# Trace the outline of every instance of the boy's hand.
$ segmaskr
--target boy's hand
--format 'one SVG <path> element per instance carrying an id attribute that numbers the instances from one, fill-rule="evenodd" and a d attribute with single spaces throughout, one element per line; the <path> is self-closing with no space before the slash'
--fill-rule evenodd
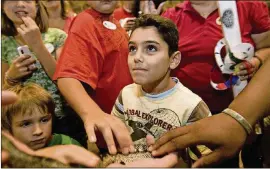
<path id="1" fill-rule="evenodd" d="M 253 58 L 249 61 L 244 61 L 235 66 L 235 70 L 234 75 L 235 75 L 239 76 L 241 81 L 243 81 L 248 79 L 252 77 L 253 77 L 254 73 L 258 70 L 260 62 L 259 64 L 259 62 L 257 58 Z"/>
<path id="2" fill-rule="evenodd" d="M 74 145 L 56 145 L 58 146 L 54 146 L 45 148 L 38 150 L 35 152 L 35 156 L 45 157 L 53 159 L 68 165 L 73 164 L 79 164 L 88 167 L 94 167 L 99 163 L 100 159 L 94 154 L 81 147 Z"/>
<path id="3" fill-rule="evenodd" d="M 118 143 L 123 154 L 128 154 L 129 152 L 133 152 L 135 151 L 132 140 L 129 133 L 128 129 L 122 121 L 116 117 L 102 112 L 103 113 L 87 115 L 89 116 L 85 118 L 84 119 L 84 124 L 88 137 L 89 141 L 93 143 L 97 141 L 96 137 L 95 130 L 97 130 L 101 132 L 105 140 L 110 154 L 116 154 L 117 152 L 116 146 L 114 140 L 114 135 Z"/>

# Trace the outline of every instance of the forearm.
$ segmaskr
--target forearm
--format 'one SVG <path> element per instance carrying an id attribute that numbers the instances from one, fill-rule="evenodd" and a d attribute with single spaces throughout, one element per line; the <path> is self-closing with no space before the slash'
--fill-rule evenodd
<path id="1" fill-rule="evenodd" d="M 56 61 L 51 55 L 43 43 L 37 43 L 32 49 L 35 54 L 36 54 L 37 58 L 43 67 L 48 76 L 52 79 L 55 71 L 56 65 Z"/>
<path id="2" fill-rule="evenodd" d="M 255 54 L 257 56 L 264 62 L 270 57 L 270 47 L 266 48 L 263 48 L 256 51 Z"/>
<path id="3" fill-rule="evenodd" d="M 270 70 L 270 59 L 266 59 L 264 64 L 257 72 L 251 80 L 247 86 L 234 100 L 228 107 L 232 109 L 239 113 L 244 117 L 245 117 L 250 124 L 254 125 L 256 122 L 258 120 L 269 113 L 270 105 L 270 92 L 269 88 L 270 84 L 270 78 L 269 74 Z"/>
<path id="4" fill-rule="evenodd" d="M 78 114 L 82 119 L 84 121 L 89 114 L 99 113 L 103 113 L 103 112 L 99 107 L 87 93 L 81 83 L 81 82 L 76 79 L 70 78 L 59 78 L 57 82 L 59 89 L 67 101 L 71 106 Z"/>

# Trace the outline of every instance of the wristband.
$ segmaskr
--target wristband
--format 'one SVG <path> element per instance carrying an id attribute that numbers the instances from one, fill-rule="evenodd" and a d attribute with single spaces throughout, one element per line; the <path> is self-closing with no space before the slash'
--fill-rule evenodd
<path id="1" fill-rule="evenodd" d="M 248 135 L 250 135 L 250 134 L 252 131 L 252 126 L 250 124 L 245 118 L 235 111 L 231 109 L 227 108 L 228 109 L 223 110 L 223 114 L 224 113 L 232 117 L 233 118 L 244 128 Z"/>
<path id="2" fill-rule="evenodd" d="M 6 84 L 13 86 L 19 83 L 20 81 L 19 80 L 15 80 L 15 79 L 9 77 L 6 71 L 5 76 L 5 80 Z"/>
<path id="3" fill-rule="evenodd" d="M 253 57 L 258 59 L 260 63 L 258 69 L 263 65 L 263 60 L 259 57 L 255 55 L 255 56 Z"/>

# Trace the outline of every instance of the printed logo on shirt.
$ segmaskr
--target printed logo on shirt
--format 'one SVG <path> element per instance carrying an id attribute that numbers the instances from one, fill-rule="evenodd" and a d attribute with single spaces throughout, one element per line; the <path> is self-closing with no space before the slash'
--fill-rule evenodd
<path id="1" fill-rule="evenodd" d="M 159 138 L 165 132 L 175 128 L 181 126 L 181 122 L 180 122 L 179 118 L 175 112 L 169 109 L 164 108 L 160 108 L 154 110 L 149 113 L 146 113 L 139 110 L 129 109 L 128 108 L 125 112 L 126 117 L 125 118 L 128 124 L 128 125 L 132 131 L 130 132 L 131 134 L 132 139 L 135 143 L 135 147 L 137 147 L 137 149 L 145 150 L 145 147 L 147 150 L 146 143 L 146 138 L 147 134 L 153 135 L 155 139 Z"/>

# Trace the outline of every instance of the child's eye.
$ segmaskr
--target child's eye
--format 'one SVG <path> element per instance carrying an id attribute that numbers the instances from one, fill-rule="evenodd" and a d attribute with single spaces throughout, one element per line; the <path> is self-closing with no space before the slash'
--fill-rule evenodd
<path id="1" fill-rule="evenodd" d="M 131 53 L 135 51 L 136 51 L 136 47 L 134 46 L 129 46 L 129 52 Z"/>
<path id="2" fill-rule="evenodd" d="M 157 51 L 157 47 L 153 45 L 148 45 L 147 47 L 147 51 L 150 52 L 156 52 Z"/>
<path id="3" fill-rule="evenodd" d="M 42 118 L 41 121 L 43 123 L 47 123 L 50 119 L 50 117 L 45 117 L 47 118 Z"/>
<path id="4" fill-rule="evenodd" d="M 31 125 L 31 122 L 24 122 L 20 124 L 20 127 L 27 127 Z"/>

